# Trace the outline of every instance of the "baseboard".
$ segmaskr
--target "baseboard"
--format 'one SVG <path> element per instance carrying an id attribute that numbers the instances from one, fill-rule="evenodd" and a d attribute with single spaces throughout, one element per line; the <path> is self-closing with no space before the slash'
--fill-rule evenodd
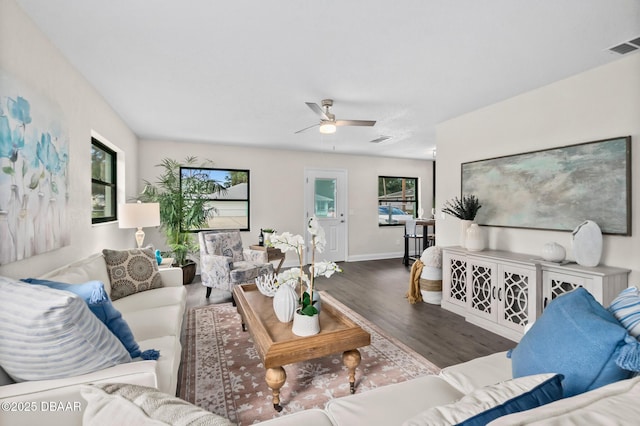
<path id="1" fill-rule="evenodd" d="M 347 262 L 366 261 L 372 260 L 391 259 L 395 258 L 402 259 L 404 252 L 391 252 L 389 253 L 377 253 L 357 255 L 352 255 L 347 258 Z"/>

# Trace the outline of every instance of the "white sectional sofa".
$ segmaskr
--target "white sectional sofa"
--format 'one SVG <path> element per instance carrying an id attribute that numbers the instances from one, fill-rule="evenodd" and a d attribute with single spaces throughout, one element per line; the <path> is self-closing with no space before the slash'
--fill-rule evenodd
<path id="1" fill-rule="evenodd" d="M 186 302 L 186 290 L 183 286 L 181 269 L 177 268 L 159 269 L 163 286 L 129 295 L 114 301 L 113 306 L 122 313 L 123 318 L 129 326 L 141 350 L 156 349 L 161 353 L 158 360 L 142 360 L 138 359 L 83 375 L 58 379 L 15 382 L 0 368 L 0 403 L 3 409 L 0 413 L 0 425 L 32 425 L 36 424 L 59 425 L 80 425 L 86 404 L 80 393 L 80 385 L 88 383 L 129 383 L 157 388 L 170 395 L 175 395 L 181 355 L 180 337 Z M 106 292 L 110 293 L 109 278 L 104 256 L 100 253 L 65 266 L 38 278 L 73 284 L 80 284 L 92 280 L 103 281 Z"/>

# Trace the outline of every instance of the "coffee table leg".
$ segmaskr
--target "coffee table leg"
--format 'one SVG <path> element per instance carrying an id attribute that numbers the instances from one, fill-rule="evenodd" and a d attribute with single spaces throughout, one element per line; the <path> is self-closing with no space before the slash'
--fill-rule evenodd
<path id="1" fill-rule="evenodd" d="M 279 412 L 282 410 L 282 406 L 280 404 L 280 389 L 286 381 L 286 374 L 285 370 L 281 367 L 276 367 L 267 369 L 265 377 L 267 385 L 272 389 L 273 403 L 274 409 Z"/>
<path id="2" fill-rule="evenodd" d="M 355 393 L 355 373 L 357 368 L 361 361 L 361 353 L 356 349 L 352 349 L 354 350 L 345 351 L 342 357 L 344 365 L 348 368 L 349 372 L 350 391 L 351 395 Z"/>

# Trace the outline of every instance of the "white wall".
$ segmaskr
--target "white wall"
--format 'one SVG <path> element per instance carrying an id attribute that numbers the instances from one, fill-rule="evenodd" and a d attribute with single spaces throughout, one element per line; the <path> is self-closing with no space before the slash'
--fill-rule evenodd
<path id="1" fill-rule="evenodd" d="M 442 123 L 437 128 L 437 146 L 436 207 L 440 209 L 445 201 L 460 195 L 460 164 L 466 162 L 621 136 L 632 135 L 632 175 L 637 175 L 640 168 L 638 145 L 640 138 L 640 54 L 636 53 L 606 65 Z M 632 269 L 631 284 L 640 285 L 640 184 L 632 186 L 632 237 L 605 236 L 602 264 Z M 568 258 L 572 259 L 570 232 L 560 232 L 487 227 L 490 248 L 538 255 L 546 242 L 555 241 L 567 248 Z M 437 244 L 442 246 L 459 245 L 459 221 L 449 216 L 437 224 Z"/>
<path id="2" fill-rule="evenodd" d="M 212 167 L 250 169 L 251 219 L 251 233 L 242 233 L 245 246 L 256 243 L 260 228 L 274 228 L 279 232 L 287 231 L 304 235 L 304 168 L 347 169 L 349 201 L 348 229 L 349 246 L 348 261 L 402 256 L 403 247 L 403 227 L 378 227 L 377 202 L 377 179 L 379 175 L 418 177 L 420 182 L 421 202 L 427 212 L 432 204 L 432 161 L 400 159 L 280 150 L 276 150 L 172 141 L 140 140 L 139 168 L 140 186 L 143 179 L 154 181 L 161 170 L 155 167 L 163 158 L 184 159 L 186 155 L 197 156 L 200 160 L 209 159 L 215 163 Z M 150 230 L 147 234 L 150 241 L 161 248 L 165 242 Z"/>
<path id="3" fill-rule="evenodd" d="M 104 248 L 121 248 L 134 246 L 133 230 L 119 230 L 116 224 L 91 226 L 91 170 L 91 133 L 95 131 L 126 152 L 126 193 L 135 194 L 137 182 L 137 138 L 87 81 L 79 74 L 39 30 L 13 0 L 0 0 L 0 68 L 19 80 L 31 90 L 59 105 L 65 117 L 70 141 L 69 150 L 70 189 L 69 212 L 68 216 L 71 221 L 71 245 L 48 253 L 5 265 L 0 266 L 0 275 L 19 277 L 38 275 L 55 267 L 100 251 Z"/>

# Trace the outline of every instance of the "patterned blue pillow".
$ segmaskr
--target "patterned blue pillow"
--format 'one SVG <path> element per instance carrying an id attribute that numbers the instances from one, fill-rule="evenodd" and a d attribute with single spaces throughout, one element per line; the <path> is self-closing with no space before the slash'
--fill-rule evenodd
<path id="1" fill-rule="evenodd" d="M 615 318 L 612 314 L 596 301 L 588 291 L 580 287 L 553 300 L 514 349 L 507 354 L 512 360 L 513 377 L 521 377 L 529 375 L 545 373 L 557 373 L 565 376 L 562 384 L 566 398 L 630 377 L 632 371 L 640 371 L 640 345 Z"/>
<path id="2" fill-rule="evenodd" d="M 614 300 L 608 309 L 614 316 L 627 330 L 630 335 L 636 338 L 640 337 L 640 291 L 635 287 L 629 287 L 621 292 Z"/>
<path id="3" fill-rule="evenodd" d="M 41 285 L 60 290 L 69 291 L 79 296 L 84 299 L 92 313 L 101 321 L 105 324 L 110 331 L 120 340 L 127 350 L 132 358 L 141 356 L 141 352 L 130 328 L 120 313 L 112 304 L 104 289 L 104 284 L 99 281 L 92 281 L 82 284 L 70 284 L 34 278 L 29 278 L 21 280 L 31 284 Z"/>

